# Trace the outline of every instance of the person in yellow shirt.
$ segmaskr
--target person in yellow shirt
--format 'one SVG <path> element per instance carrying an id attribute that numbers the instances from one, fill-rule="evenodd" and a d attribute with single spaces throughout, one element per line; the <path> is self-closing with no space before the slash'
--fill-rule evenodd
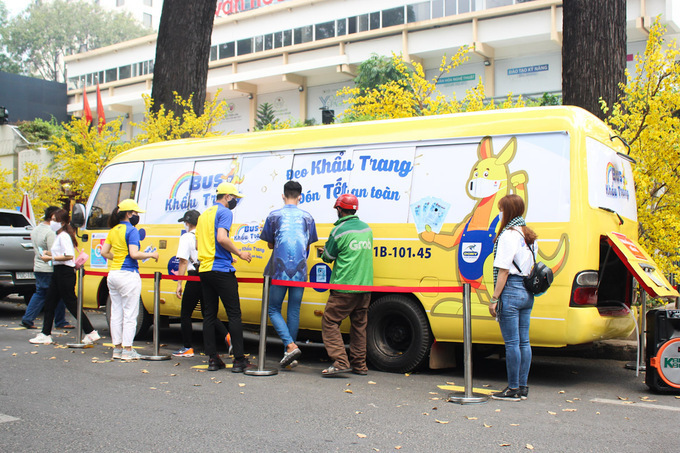
<path id="1" fill-rule="evenodd" d="M 243 197 L 232 183 L 224 182 L 218 185 L 216 192 L 216 202 L 199 217 L 196 229 L 196 236 L 198 249 L 199 273 L 203 294 L 202 302 L 204 309 L 203 330 L 205 354 L 209 356 L 208 371 L 216 371 L 226 366 L 216 352 L 215 323 L 220 322 L 217 318 L 219 298 L 225 308 L 229 321 L 229 327 L 234 357 L 232 371 L 239 374 L 252 366 L 244 355 L 243 334 L 239 294 L 232 253 L 249 263 L 252 254 L 238 249 L 229 237 L 233 218 L 231 210 L 235 208 L 239 199 Z"/>
<path id="2" fill-rule="evenodd" d="M 110 230 L 101 251 L 102 256 L 112 261 L 109 270 L 107 281 L 111 303 L 110 331 L 114 347 L 112 359 L 133 360 L 139 359 L 141 355 L 134 350 L 132 346 L 136 330 L 141 290 L 141 279 L 139 273 L 138 260 L 151 258 L 157 261 L 159 256 L 157 251 L 147 253 L 140 250 L 140 236 L 138 231 L 135 227 L 139 221 L 139 213 L 145 213 L 132 198 L 121 201 L 113 211 L 109 219 Z"/>

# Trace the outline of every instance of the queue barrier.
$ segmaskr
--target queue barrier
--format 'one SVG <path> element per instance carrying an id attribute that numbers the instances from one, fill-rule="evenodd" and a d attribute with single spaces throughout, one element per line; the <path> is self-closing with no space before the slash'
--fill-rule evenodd
<path id="1" fill-rule="evenodd" d="M 486 398 L 480 395 L 473 395 L 472 389 L 471 328 L 471 293 L 470 284 L 466 283 L 461 286 L 427 287 L 366 286 L 307 282 L 300 282 L 272 279 L 268 275 L 263 278 L 237 278 L 238 283 L 263 284 L 263 300 L 261 316 L 258 362 L 258 370 L 247 370 L 246 374 L 262 376 L 278 374 L 276 370 L 264 370 L 269 289 L 270 285 L 275 285 L 321 289 L 347 290 L 373 292 L 414 293 L 463 293 L 464 367 L 465 393 L 459 396 L 451 395 L 448 401 L 462 404 L 483 402 Z M 139 274 L 142 279 L 154 278 L 154 328 L 153 332 L 154 348 L 154 355 L 146 360 L 168 360 L 170 356 L 159 356 L 159 343 L 160 281 L 164 279 L 176 281 L 200 281 L 200 277 L 187 275 L 183 276 L 164 274 L 157 272 L 153 274 Z M 78 339 L 81 335 L 82 289 L 84 276 L 107 276 L 109 271 L 93 271 L 80 268 L 78 272 Z"/>

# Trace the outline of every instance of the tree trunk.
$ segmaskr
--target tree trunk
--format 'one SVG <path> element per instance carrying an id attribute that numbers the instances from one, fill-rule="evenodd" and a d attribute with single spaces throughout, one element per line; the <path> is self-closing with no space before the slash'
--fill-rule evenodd
<path id="1" fill-rule="evenodd" d="M 611 107 L 618 99 L 620 95 L 619 84 L 625 82 L 626 54 L 626 0 L 564 0 L 563 5 L 562 91 L 563 95 L 563 104 L 580 106 L 602 119 L 608 116 L 603 113 L 599 101 L 601 97 Z"/>
<path id="2" fill-rule="evenodd" d="M 198 115 L 202 114 L 206 93 L 208 67 L 212 32 L 217 0 L 164 0 L 157 41 L 152 90 L 153 110 L 157 112 L 161 106 L 181 117 L 183 109 L 174 103 L 174 91 L 184 99 L 193 94 L 193 110 Z"/>

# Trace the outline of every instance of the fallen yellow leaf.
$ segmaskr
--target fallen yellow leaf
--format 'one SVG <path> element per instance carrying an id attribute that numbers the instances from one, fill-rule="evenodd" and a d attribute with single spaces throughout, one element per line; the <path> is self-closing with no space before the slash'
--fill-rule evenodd
<path id="1" fill-rule="evenodd" d="M 467 419 L 470 420 L 477 420 L 477 417 L 466 416 Z"/>
<path id="2" fill-rule="evenodd" d="M 154 387 L 150 387 L 150 389 L 153 389 L 154 390 L 158 388 Z"/>
<path id="3" fill-rule="evenodd" d="M 403 447 L 400 445 L 398 445 L 394 447 L 396 450 L 399 450 Z"/>
<path id="4" fill-rule="evenodd" d="M 145 374 L 149 374 L 149 371 L 145 369 L 142 369 L 141 372 Z"/>
<path id="5" fill-rule="evenodd" d="M 36 354 L 39 352 L 35 351 L 31 351 L 30 354 Z"/>
<path id="6" fill-rule="evenodd" d="M 368 381 L 367 384 L 371 385 L 375 385 L 377 383 L 373 381 Z"/>
<path id="7" fill-rule="evenodd" d="M 503 447 L 507 447 L 512 445 L 508 443 L 502 443 L 500 444 L 499 445 L 499 446 Z"/>
<path id="8" fill-rule="evenodd" d="M 218 384 L 222 382 L 221 380 L 217 380 L 213 381 L 215 384 Z"/>
<path id="9" fill-rule="evenodd" d="M 566 393 L 565 392 L 564 390 L 561 390 L 557 393 L 562 394 Z"/>
<path id="10" fill-rule="evenodd" d="M 239 387 L 243 387 L 247 384 L 243 383 L 239 383 L 239 385 L 238 383 Z"/>
<path id="11" fill-rule="evenodd" d="M 510 426 L 521 426 L 519 424 L 515 423 L 511 423 Z"/>
<path id="12" fill-rule="evenodd" d="M 450 422 L 448 421 L 435 419 L 436 424 L 437 423 L 443 424 L 447 424 Z"/>
<path id="13" fill-rule="evenodd" d="M 550 411 L 548 411 L 548 414 L 552 415 L 556 415 L 556 412 Z"/>
<path id="14" fill-rule="evenodd" d="M 353 391 L 350 389 L 345 389 L 344 392 L 347 393 L 353 394 Z"/>
<path id="15" fill-rule="evenodd" d="M 626 397 L 617 396 L 618 399 L 621 400 L 626 401 L 629 399 Z"/>
<path id="16" fill-rule="evenodd" d="M 574 408 L 566 408 L 561 411 L 566 412 L 575 412 L 578 410 Z"/>
<path id="17" fill-rule="evenodd" d="M 357 433 L 357 437 L 361 438 L 365 438 L 368 436 L 366 435 L 361 433 Z"/>
<path id="18" fill-rule="evenodd" d="M 534 449 L 533 445 L 529 444 L 526 444 L 526 448 L 530 450 L 533 450 Z"/>
<path id="19" fill-rule="evenodd" d="M 437 392 L 429 392 L 429 394 L 433 395 L 437 395 L 439 393 Z"/>
<path id="20" fill-rule="evenodd" d="M 489 428 L 493 426 L 485 423 L 482 425 L 486 428 Z"/>

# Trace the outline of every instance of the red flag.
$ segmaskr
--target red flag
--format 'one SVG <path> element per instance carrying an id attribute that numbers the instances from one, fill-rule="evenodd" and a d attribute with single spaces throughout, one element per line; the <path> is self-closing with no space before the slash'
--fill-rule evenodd
<path id="1" fill-rule="evenodd" d="M 98 127 L 98 131 L 100 135 L 102 130 L 102 129 L 106 122 L 105 114 L 100 91 L 99 82 L 97 82 L 97 86 L 96 90 L 97 96 L 97 105 Z"/>
<path id="2" fill-rule="evenodd" d="M 86 122 L 91 123 L 93 119 L 92 113 L 89 104 L 87 96 L 86 87 L 86 85 L 84 85 L 83 92 L 83 105 L 84 103 L 83 112 L 83 117 L 88 121 Z"/>

